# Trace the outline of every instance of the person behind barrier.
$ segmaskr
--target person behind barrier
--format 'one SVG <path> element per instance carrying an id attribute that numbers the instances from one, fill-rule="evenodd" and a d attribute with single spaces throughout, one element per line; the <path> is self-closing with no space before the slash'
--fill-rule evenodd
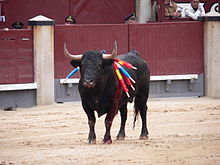
<path id="1" fill-rule="evenodd" d="M 15 22 L 10 25 L 14 28 L 12 29 L 22 29 L 24 25 L 22 22 Z"/>
<path id="2" fill-rule="evenodd" d="M 173 18 L 176 17 L 180 17 L 181 16 L 181 12 L 180 8 L 178 8 L 176 3 L 171 0 L 165 0 L 165 17 Z"/>
<path id="3" fill-rule="evenodd" d="M 198 17 L 205 15 L 205 11 L 203 5 L 199 3 L 201 2 L 198 0 L 192 0 L 191 4 L 190 5 L 190 6 L 185 9 L 185 16 L 188 17 L 192 18 L 194 20 L 198 20 Z"/>
<path id="4" fill-rule="evenodd" d="M 135 13 L 132 13 L 130 14 L 126 17 L 124 19 L 125 23 L 130 24 L 136 24 L 137 23 L 137 19 Z"/>
<path id="5" fill-rule="evenodd" d="M 65 19 L 65 25 L 69 25 L 77 23 L 76 22 L 75 18 L 72 16 L 67 16 Z"/>

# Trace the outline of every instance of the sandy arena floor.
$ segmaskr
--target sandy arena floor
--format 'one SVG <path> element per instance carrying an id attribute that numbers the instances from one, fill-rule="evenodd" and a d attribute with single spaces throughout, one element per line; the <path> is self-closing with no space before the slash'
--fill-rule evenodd
<path id="1" fill-rule="evenodd" d="M 75 164 L 78 165 L 172 165 L 220 165 L 220 100 L 205 98 L 180 98 L 178 99 L 150 99 L 149 103 L 148 124 L 150 135 L 148 140 L 139 140 L 140 130 L 140 121 L 137 122 L 134 130 L 132 129 L 133 119 L 133 110 L 132 105 L 129 105 L 129 114 L 126 129 L 127 138 L 123 141 L 114 140 L 119 128 L 120 116 L 117 115 L 113 123 L 112 131 L 113 143 L 109 145 L 102 144 L 102 140 L 104 133 L 104 116 L 97 119 L 96 129 L 97 137 L 97 144 L 87 144 L 88 131 L 87 118 L 79 103 L 74 103 L 56 104 L 48 106 L 41 106 L 30 108 L 18 108 L 14 111 L 6 111 L 0 110 L 0 165 L 65 165 Z"/>

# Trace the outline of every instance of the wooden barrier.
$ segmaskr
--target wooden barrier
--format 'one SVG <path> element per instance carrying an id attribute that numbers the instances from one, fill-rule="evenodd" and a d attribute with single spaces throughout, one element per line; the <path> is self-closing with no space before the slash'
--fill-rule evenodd
<path id="1" fill-rule="evenodd" d="M 68 50 L 73 54 L 80 54 L 86 51 L 91 50 L 105 50 L 109 53 L 111 53 L 113 47 L 114 41 L 117 41 L 118 47 L 118 53 L 126 53 L 128 49 L 128 26 L 125 24 L 115 24 L 109 25 L 78 25 L 66 26 L 62 25 L 58 26 L 55 26 L 55 79 L 60 78 L 64 78 L 73 68 L 69 65 L 69 61 L 65 58 L 63 45 L 66 41 Z M 79 76 L 77 73 L 75 77 Z"/>
<path id="2" fill-rule="evenodd" d="M 204 72 L 203 43 L 203 22 L 167 22 L 165 23 L 129 24 L 76 25 L 64 26 L 66 25 L 56 25 L 54 35 L 55 41 L 54 45 L 55 93 L 55 101 L 66 101 L 79 100 L 77 88 L 77 84 L 74 84 L 76 80 L 67 80 L 68 84 L 63 84 L 61 79 L 66 77 L 69 72 L 73 69 L 64 55 L 64 49 L 63 45 L 66 41 L 68 50 L 73 54 L 80 54 L 88 50 L 105 50 L 110 54 L 113 47 L 114 41 L 118 41 L 118 54 L 126 53 L 130 50 L 135 49 L 140 52 L 140 56 L 148 62 L 151 72 L 151 80 L 153 85 L 151 85 L 151 94 L 155 94 L 155 97 L 180 96 L 203 96 L 203 76 Z M 34 84 L 33 49 L 33 30 L 14 30 L 4 31 L 0 30 L 0 81 L 2 92 L 7 93 L 9 101 L 13 95 L 11 91 L 12 88 L 21 92 L 28 92 L 28 90 L 23 91 L 25 86 L 29 88 L 33 97 L 31 105 L 35 103 L 35 99 L 39 91 L 43 89 L 39 84 Z M 4 100 L 2 107 L 7 105 Z M 74 78 L 79 78 L 79 74 L 73 77 Z M 9 85 L 7 84 L 23 84 L 21 85 Z M 24 100 L 21 99 L 21 106 Z M 53 68 L 53 64 L 48 66 Z M 46 48 L 45 53 L 49 50 Z"/>
<path id="3" fill-rule="evenodd" d="M 6 84 L 25 83 L 30 83 L 34 82 L 33 58 L 33 31 L 31 30 L 24 29 L 22 30 L 12 30 L 6 31 L 0 30 L 0 84 Z"/>
<path id="4" fill-rule="evenodd" d="M 67 59 L 65 59 L 63 51 L 63 44 L 65 41 L 70 52 L 74 54 L 79 54 L 88 50 L 100 50 L 105 49 L 108 53 L 111 52 L 114 41 L 118 40 L 118 53 L 125 53 L 130 50 L 135 49 L 140 52 L 141 57 L 147 61 L 151 70 L 151 75 L 173 75 L 196 74 L 204 73 L 203 64 L 203 23 L 189 21 L 191 22 L 175 22 L 157 23 L 137 24 L 105 25 L 88 25 L 84 26 L 80 25 L 66 26 L 55 26 L 55 79 L 64 78 L 72 69 Z M 80 77 L 77 74 L 75 78 Z"/>
<path id="5" fill-rule="evenodd" d="M 166 23 L 153 23 L 133 25 L 131 23 L 129 26 L 129 49 L 135 49 L 139 51 L 142 58 L 147 61 L 151 70 L 151 75 L 172 75 L 195 74 L 199 74 L 204 73 L 203 64 L 204 66 L 203 47 L 203 23 L 199 22 L 168 22 Z"/>

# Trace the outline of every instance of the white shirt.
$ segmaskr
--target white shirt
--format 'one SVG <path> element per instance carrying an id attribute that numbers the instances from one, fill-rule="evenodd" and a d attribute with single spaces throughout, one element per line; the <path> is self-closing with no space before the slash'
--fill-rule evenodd
<path id="1" fill-rule="evenodd" d="M 205 12 L 204 8 L 202 4 L 199 4 L 198 9 L 195 11 L 192 6 L 191 4 L 188 8 L 185 9 L 185 15 L 186 17 L 190 17 L 194 20 L 198 20 L 198 17 L 201 16 L 205 15 Z"/>

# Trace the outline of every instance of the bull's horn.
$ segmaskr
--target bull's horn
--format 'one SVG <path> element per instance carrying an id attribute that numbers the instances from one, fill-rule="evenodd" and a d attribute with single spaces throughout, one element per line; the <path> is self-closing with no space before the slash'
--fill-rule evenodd
<path id="1" fill-rule="evenodd" d="M 82 54 L 78 55 L 71 55 L 68 51 L 66 47 L 66 43 L 64 43 L 64 53 L 66 57 L 67 58 L 71 60 L 81 60 L 82 58 Z"/>
<path id="2" fill-rule="evenodd" d="M 115 41 L 113 49 L 112 54 L 103 54 L 102 57 L 104 59 L 112 59 L 116 57 L 117 55 L 117 42 Z"/>

